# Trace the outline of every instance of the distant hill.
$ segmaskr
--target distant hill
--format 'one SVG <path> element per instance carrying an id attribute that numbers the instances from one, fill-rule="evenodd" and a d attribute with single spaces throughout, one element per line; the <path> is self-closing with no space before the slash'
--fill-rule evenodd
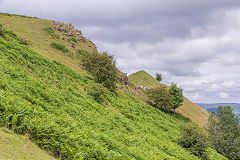
<path id="1" fill-rule="evenodd" d="M 216 112 L 218 108 L 218 106 L 231 106 L 235 115 L 239 117 L 239 121 L 240 119 L 240 103 L 217 103 L 209 104 L 201 103 L 197 103 L 198 105 L 204 109 L 205 109 L 210 112 Z"/>
<path id="2" fill-rule="evenodd" d="M 162 84 L 146 72 L 144 70 L 140 70 L 142 71 L 139 71 L 128 76 L 129 80 L 130 83 L 140 86 L 140 85 L 145 87 L 156 86 L 161 86 L 159 85 L 167 86 Z"/>
<path id="3" fill-rule="evenodd" d="M 211 112 L 215 112 L 217 110 L 218 106 L 231 106 L 233 110 L 236 114 L 239 114 L 240 112 L 240 104 L 238 103 L 217 103 L 209 104 L 201 103 L 197 103 L 198 105 L 204 109 L 205 109 Z"/>
<path id="4" fill-rule="evenodd" d="M 208 109 L 213 108 L 217 108 L 219 106 L 230 106 L 235 110 L 239 110 L 240 112 L 240 104 L 238 103 L 214 103 L 210 104 L 204 103 L 195 103 L 198 105 L 203 108 L 207 110 Z"/>
<path id="5" fill-rule="evenodd" d="M 204 126 L 207 120 L 208 115 L 207 111 L 203 109 L 196 104 L 192 102 L 188 99 L 185 97 L 184 96 L 184 101 L 182 106 L 177 109 L 177 112 L 189 118 L 193 121 L 199 124 L 199 125 Z M 145 87 L 166 86 L 158 81 L 146 72 L 144 70 L 140 70 L 142 71 L 139 71 L 130 75 L 129 78 L 129 82 L 136 85 L 140 85 Z"/>
<path id="6" fill-rule="evenodd" d="M 100 85 L 94 81 L 92 76 L 85 71 L 81 64 L 81 55 L 93 52 L 97 52 L 96 46 L 72 26 L 73 25 L 31 17 L 2 13 L 0 16 L 0 22 L 3 27 L 0 28 L 0 125 L 7 127 L 16 133 L 24 135 L 33 142 L 46 151 L 55 157 L 59 159 L 75 160 L 80 159 L 180 159 L 195 160 L 199 159 L 177 143 L 178 140 L 181 136 L 181 127 L 188 123 L 192 123 L 190 119 L 178 114 L 170 114 L 153 107 L 144 101 L 144 95 L 129 86 L 118 83 L 116 92 L 106 91 L 106 100 L 102 105 L 93 99 L 95 98 L 88 94 L 88 86 L 95 86 Z M 184 104 L 179 112 L 184 115 L 188 116 L 200 125 L 205 121 L 201 119 L 205 114 L 203 109 L 199 108 L 191 102 L 185 99 Z M 211 159 L 227 159 L 210 148 L 209 155 Z M 4 152 L 4 144 L 0 144 L 0 153 Z M 18 138 L 15 133 L 10 139 Z M 147 82 L 152 83 L 147 78 L 146 86 Z M 13 145 L 10 149 L 15 149 Z M 33 154 L 38 154 L 35 150 Z"/>

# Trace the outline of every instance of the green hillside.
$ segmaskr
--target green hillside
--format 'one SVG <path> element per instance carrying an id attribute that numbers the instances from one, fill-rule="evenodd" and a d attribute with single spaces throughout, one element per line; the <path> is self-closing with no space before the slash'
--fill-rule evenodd
<path id="1" fill-rule="evenodd" d="M 7 30 L 1 29 L 0 46 L 0 124 L 5 126 L 17 133 L 26 135 L 37 145 L 59 159 L 171 159 L 189 160 L 198 158 L 180 146 L 176 141 L 180 136 L 181 126 L 191 121 L 179 114 L 169 114 L 162 111 L 142 102 L 131 94 L 118 89 L 116 93 L 108 92 L 107 101 L 102 105 L 96 102 L 92 96 L 88 95 L 85 89 L 87 85 L 97 85 L 80 66 L 82 60 L 78 56 L 76 47 L 73 49 L 69 47 L 64 34 L 56 32 L 61 38 L 56 39 L 41 29 L 53 24 L 53 22 L 34 18 L 4 14 L 1 14 L 0 21 Z M 94 51 L 94 45 L 90 46 L 90 41 L 86 40 L 85 42 L 77 42 L 78 45 L 87 52 Z M 69 51 L 64 53 L 50 46 L 51 42 L 64 44 Z M 209 155 L 210 159 L 226 159 L 213 150 L 209 148 Z M 44 46 L 42 38 L 46 36 L 49 39 Z M 28 46 L 23 43 L 23 39 L 30 41 Z M 28 36 L 29 33 L 35 33 L 35 36 Z M 31 27 L 25 29 L 29 24 Z M 22 28 L 18 29 L 19 24 Z M 13 29 L 14 32 L 8 30 Z"/>
<path id="2" fill-rule="evenodd" d="M 63 31 L 59 31 L 54 28 L 58 28 L 57 22 L 48 20 L 41 19 L 34 17 L 29 17 L 25 16 L 8 14 L 4 13 L 0 13 L 0 23 L 6 28 L 13 31 L 15 33 L 25 40 L 29 42 L 29 47 L 38 52 L 38 53 L 51 60 L 55 60 L 66 65 L 70 67 L 74 70 L 82 74 L 86 73 L 82 69 L 80 63 L 78 56 L 79 56 L 78 51 L 79 49 L 83 51 L 92 52 L 92 51 L 96 52 L 95 46 L 92 42 L 87 39 L 80 33 L 80 35 L 66 36 L 68 34 L 72 33 L 71 28 L 68 28 L 68 24 L 65 24 L 65 26 L 62 26 L 62 29 L 66 29 L 66 33 Z M 65 45 L 69 51 L 65 53 L 50 46 L 52 42 Z M 85 40 L 77 41 L 75 40 L 80 38 Z M 71 48 L 72 44 L 74 44 L 76 48 Z"/>
<path id="3" fill-rule="evenodd" d="M 182 106 L 177 109 L 177 112 L 189 118 L 193 121 L 197 123 L 202 126 L 203 126 L 206 124 L 208 115 L 208 112 L 203 109 L 185 97 L 184 96 L 184 101 L 182 105 Z M 151 86 L 153 87 L 161 85 L 164 86 L 166 85 L 160 83 L 154 78 L 146 72 L 142 70 L 140 71 L 139 71 L 130 75 L 129 78 L 129 82 L 135 85 L 140 85 L 145 87 L 149 87 Z M 147 96 L 143 95 L 142 97 L 146 97 Z M 141 92 L 141 94 L 144 94 L 144 93 Z"/>
<path id="4" fill-rule="evenodd" d="M 6 128 L 0 128 L 0 159 L 3 160 L 32 160 L 30 159 L 39 160 L 52 160 L 56 159 L 52 157 L 47 154 L 47 153 L 40 149 L 36 145 L 31 142 L 27 136 L 24 136 L 18 135 L 10 130 Z"/>
<path id="5" fill-rule="evenodd" d="M 154 78 L 146 72 L 144 70 L 140 70 L 142 71 L 139 71 L 130 75 L 129 75 L 128 79 L 129 77 L 129 82 L 139 86 L 142 85 L 140 86 L 148 87 L 153 86 L 151 87 L 162 85 L 164 85 L 160 83 Z"/>

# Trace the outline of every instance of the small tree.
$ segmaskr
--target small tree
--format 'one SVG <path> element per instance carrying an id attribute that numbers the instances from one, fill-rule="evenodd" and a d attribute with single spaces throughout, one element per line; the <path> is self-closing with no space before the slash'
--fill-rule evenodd
<path id="1" fill-rule="evenodd" d="M 173 108 L 174 110 L 182 105 L 182 103 L 184 99 L 183 100 L 183 95 L 182 93 L 183 89 L 176 86 L 178 85 L 173 83 L 170 87 L 169 90 L 170 94 L 172 95 L 174 100 L 173 103 Z"/>
<path id="2" fill-rule="evenodd" d="M 149 89 L 147 92 L 148 96 L 152 102 L 155 107 L 166 110 L 171 110 L 173 106 L 173 96 L 169 93 L 167 89 L 163 87 L 157 87 L 155 88 Z"/>
<path id="3" fill-rule="evenodd" d="M 159 82 L 162 81 L 162 75 L 158 73 L 157 72 L 155 76 L 156 80 L 158 80 Z"/>
<path id="4" fill-rule="evenodd" d="M 238 119 L 234 114 L 231 107 L 229 106 L 219 106 L 217 112 L 214 114 L 213 112 L 210 116 L 208 120 L 208 125 L 207 129 L 210 135 L 214 148 L 220 153 L 226 157 L 233 160 L 239 160 L 240 158 L 240 129 Z"/>
<path id="5" fill-rule="evenodd" d="M 198 126 L 192 123 L 190 123 L 185 126 L 183 126 L 182 131 L 181 138 L 178 140 L 179 144 L 188 150 L 193 154 L 201 158 L 206 159 L 207 159 L 207 153 L 206 149 L 210 146 L 209 140 L 207 132 L 202 129 Z"/>
<path id="6" fill-rule="evenodd" d="M 116 88 L 117 76 L 117 72 L 118 70 L 116 66 L 116 63 L 113 56 L 105 52 L 101 53 L 92 53 L 84 54 L 82 58 L 83 65 L 87 71 L 89 71 L 94 77 L 96 82 L 101 83 L 107 88 L 112 91 L 114 91 Z"/>

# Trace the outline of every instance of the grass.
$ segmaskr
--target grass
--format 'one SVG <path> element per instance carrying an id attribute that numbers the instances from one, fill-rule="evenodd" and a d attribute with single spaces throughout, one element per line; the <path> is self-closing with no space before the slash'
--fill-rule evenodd
<path id="1" fill-rule="evenodd" d="M 6 128 L 2 127 L 0 127 L 0 159 L 3 160 L 31 160 L 29 159 L 40 160 L 44 159 L 47 160 L 52 160 L 56 159 L 50 156 L 44 151 L 40 149 L 39 148 L 39 147 L 31 142 L 27 136 L 24 136 L 18 135 L 10 130 Z"/>
<path id="2" fill-rule="evenodd" d="M 207 119 L 209 115 L 207 111 L 203 109 L 199 106 L 192 102 L 188 99 L 185 97 L 184 96 L 184 101 L 182 106 L 177 109 L 177 112 L 189 118 L 194 122 L 195 122 L 201 126 L 206 126 L 207 120 Z"/>
<path id="3" fill-rule="evenodd" d="M 130 75 L 129 75 L 128 79 L 129 77 L 129 82 L 139 86 L 149 87 L 152 86 L 152 87 L 162 85 L 161 83 L 160 83 L 154 78 L 146 72 L 144 70 L 140 70 L 142 71 L 139 71 Z"/>

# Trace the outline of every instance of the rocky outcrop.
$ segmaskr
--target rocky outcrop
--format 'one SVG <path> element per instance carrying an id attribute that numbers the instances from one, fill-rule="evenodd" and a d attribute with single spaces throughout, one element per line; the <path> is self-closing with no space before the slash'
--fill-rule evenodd
<path id="1" fill-rule="evenodd" d="M 52 27 L 60 32 L 64 33 L 67 37 L 68 37 L 70 38 L 66 38 L 70 41 L 72 37 L 73 38 L 77 41 L 80 42 L 85 43 L 87 42 L 86 38 L 82 35 L 81 31 L 74 28 L 74 27 L 71 23 L 67 23 L 66 25 L 66 23 L 58 22 L 54 21 L 54 27 Z M 97 49 L 95 44 L 91 41 L 88 42 L 91 43 L 94 48 Z"/>
<path id="2" fill-rule="evenodd" d="M 128 77 L 126 72 L 125 74 L 120 76 L 119 79 L 120 82 L 126 85 L 128 85 Z"/>
<path id="3" fill-rule="evenodd" d="M 134 85 L 134 87 L 135 89 L 144 90 L 152 89 L 153 87 L 152 86 L 148 87 L 140 86 L 142 85 L 138 86 Z"/>

